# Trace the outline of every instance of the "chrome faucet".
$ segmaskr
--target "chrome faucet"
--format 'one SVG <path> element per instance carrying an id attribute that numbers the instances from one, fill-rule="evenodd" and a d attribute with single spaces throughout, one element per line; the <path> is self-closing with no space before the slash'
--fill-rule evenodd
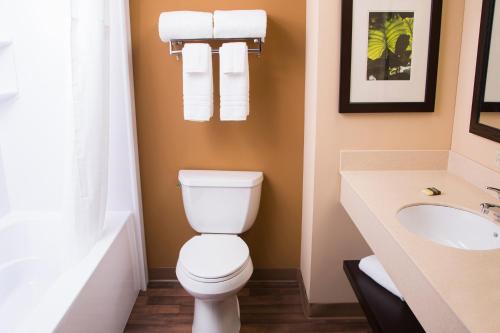
<path id="1" fill-rule="evenodd" d="M 487 203 L 481 203 L 480 205 L 481 209 L 481 213 L 486 214 L 492 213 L 495 219 L 495 221 L 500 222 L 500 206 L 495 204 Z M 498 198 L 500 199 L 500 189 L 493 187 L 487 187 L 487 190 L 490 190 L 496 192 Z"/>
<path id="2" fill-rule="evenodd" d="M 489 214 L 490 212 L 490 210 L 495 213 L 497 213 L 497 210 L 499 215 L 500 215 L 500 206 L 498 205 L 487 203 L 481 203 L 480 205 L 481 209 L 481 213 L 485 214 Z"/>

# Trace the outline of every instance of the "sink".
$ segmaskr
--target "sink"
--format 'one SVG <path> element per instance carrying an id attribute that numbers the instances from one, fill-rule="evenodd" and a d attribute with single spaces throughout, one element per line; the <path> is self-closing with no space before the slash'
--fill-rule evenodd
<path id="1" fill-rule="evenodd" d="M 402 209 L 397 213 L 397 217 L 403 226 L 405 226 L 409 231 L 422 237 L 440 244 L 450 247 L 467 250 L 490 250 L 500 248 L 500 224 L 497 224 L 482 216 L 463 210 L 446 206 L 421 204 L 407 207 Z"/>

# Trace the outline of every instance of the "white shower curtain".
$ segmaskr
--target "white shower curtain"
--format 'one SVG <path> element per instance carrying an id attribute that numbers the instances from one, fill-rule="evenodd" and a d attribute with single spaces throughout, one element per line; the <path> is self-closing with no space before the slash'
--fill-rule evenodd
<path id="1" fill-rule="evenodd" d="M 65 241 L 70 243 L 64 246 L 66 263 L 73 263 L 87 254 L 102 233 L 106 209 L 107 197 L 108 168 L 109 116 L 109 6 L 108 0 L 71 0 L 71 48 L 72 106 L 69 111 L 69 153 L 65 200 L 63 207 L 63 222 L 66 229 Z"/>

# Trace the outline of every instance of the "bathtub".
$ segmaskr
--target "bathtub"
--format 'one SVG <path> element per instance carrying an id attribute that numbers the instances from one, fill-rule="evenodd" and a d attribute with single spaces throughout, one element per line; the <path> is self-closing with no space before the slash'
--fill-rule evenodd
<path id="1" fill-rule="evenodd" d="M 133 217 L 129 212 L 111 212 L 106 215 L 105 229 L 101 238 L 88 255 L 77 264 L 64 271 L 58 259 L 62 249 L 55 240 L 57 222 L 60 218 L 57 214 L 41 213 L 12 213 L 0 219 L 0 333 L 43 333 L 47 332 L 74 333 L 116 333 L 122 333 L 140 288 L 140 278 L 138 253 L 135 247 L 136 239 Z"/>

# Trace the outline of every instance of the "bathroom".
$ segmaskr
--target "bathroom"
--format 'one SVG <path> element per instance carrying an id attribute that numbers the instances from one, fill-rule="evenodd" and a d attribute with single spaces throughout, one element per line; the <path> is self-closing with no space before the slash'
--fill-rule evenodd
<path id="1" fill-rule="evenodd" d="M 0 333 L 173 332 L 218 333 L 257 332 L 500 332 L 498 282 L 500 251 L 500 143 L 499 98 L 500 7 L 495 0 L 248 0 L 242 1 L 208 0 L 0 0 Z M 397 26 L 396 39 L 388 37 Z"/>

